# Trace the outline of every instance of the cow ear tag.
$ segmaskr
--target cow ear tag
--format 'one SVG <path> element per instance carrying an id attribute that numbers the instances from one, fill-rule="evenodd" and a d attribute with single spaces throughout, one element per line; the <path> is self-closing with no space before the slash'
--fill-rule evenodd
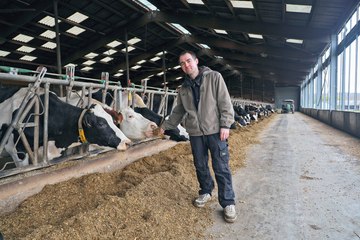
<path id="1" fill-rule="evenodd" d="M 80 139 L 82 143 L 87 143 L 87 140 L 85 136 L 84 131 L 83 129 L 78 129 Z"/>

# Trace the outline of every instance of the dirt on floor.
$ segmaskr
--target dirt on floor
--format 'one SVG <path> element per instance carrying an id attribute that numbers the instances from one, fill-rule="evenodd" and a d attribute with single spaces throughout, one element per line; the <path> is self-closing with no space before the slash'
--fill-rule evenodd
<path id="1" fill-rule="evenodd" d="M 110 173 L 103 173 L 93 174 L 57 184 L 45 186 L 41 192 L 25 200 L 14 212 L 1 216 L 0 221 L 0 229 L 6 240 L 15 239 L 150 239 L 203 239 L 206 228 L 212 224 L 212 214 L 210 208 L 195 208 L 192 204 L 193 199 L 197 196 L 198 186 L 192 159 L 190 143 L 178 143 L 176 146 L 152 156 L 143 158 L 121 170 Z M 244 128 L 232 129 L 229 140 L 230 165 L 233 172 L 238 171 L 245 163 L 246 149 L 252 144 L 257 143 L 257 137 L 273 118 L 269 117 Z"/>

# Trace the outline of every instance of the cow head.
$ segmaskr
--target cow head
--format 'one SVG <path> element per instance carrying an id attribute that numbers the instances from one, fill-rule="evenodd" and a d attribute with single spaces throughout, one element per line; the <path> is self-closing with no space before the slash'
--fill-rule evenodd
<path id="1" fill-rule="evenodd" d="M 98 104 L 93 104 L 90 108 L 85 114 L 82 120 L 83 128 L 84 128 L 85 136 L 88 142 L 100 145 L 101 146 L 107 146 L 115 148 L 119 150 L 127 150 L 127 145 L 131 142 L 118 127 L 116 127 L 112 118 L 102 107 L 102 106 Z"/>
<path id="2" fill-rule="evenodd" d="M 120 125 L 121 130 L 122 130 L 127 137 L 133 140 L 141 140 L 153 136 L 153 129 L 157 128 L 157 124 L 147 119 L 140 114 L 135 112 L 134 110 L 129 107 L 127 107 L 121 111 L 122 116 L 123 120 Z"/>

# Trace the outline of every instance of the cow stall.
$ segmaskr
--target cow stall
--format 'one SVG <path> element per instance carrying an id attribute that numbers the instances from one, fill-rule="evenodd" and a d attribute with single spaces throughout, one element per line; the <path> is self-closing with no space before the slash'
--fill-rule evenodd
<path id="1" fill-rule="evenodd" d="M 20 142 L 25 146 L 26 152 L 21 154 L 27 154 L 28 158 L 26 162 L 20 161 L 11 161 L 8 157 L 5 163 L 1 165 L 0 177 L 5 177 L 33 170 L 51 166 L 60 162 L 108 151 L 112 150 L 105 147 L 104 148 L 94 147 L 84 141 L 76 147 L 72 147 L 63 152 L 62 156 L 49 160 L 48 151 L 48 124 L 49 102 L 50 86 L 66 87 L 66 96 L 62 98 L 66 103 L 76 98 L 76 102 L 71 104 L 88 110 L 92 101 L 94 92 L 101 92 L 101 97 L 100 101 L 104 103 L 111 90 L 112 106 L 116 111 L 120 110 L 121 106 L 127 106 L 134 105 L 136 93 L 150 94 L 175 94 L 173 91 L 156 89 L 147 89 L 142 86 L 131 85 L 130 87 L 123 88 L 118 82 L 110 82 L 108 73 L 102 73 L 101 79 L 93 79 L 76 77 L 74 74 L 74 66 L 69 65 L 66 69 L 66 75 L 62 75 L 47 73 L 46 68 L 40 67 L 35 71 L 11 68 L 6 69 L 8 73 L 0 73 L 0 82 L 3 84 L 24 86 L 28 85 L 27 90 L 22 99 L 18 99 L 21 103 L 7 129 L 1 131 L 2 138 L 0 145 L 0 153 L 4 152 L 5 146 L 14 130 L 18 132 L 19 138 L 14 140 L 15 145 Z M 34 129 L 34 135 L 31 146 L 23 132 L 28 128 Z M 131 142 L 130 146 L 154 140 L 157 138 L 141 141 Z M 39 119 L 40 115 L 43 120 L 41 127 L 43 135 L 39 136 Z M 83 132 L 81 132 L 79 126 L 79 135 L 80 141 L 83 136 Z M 33 116 L 33 120 L 30 123 L 28 115 Z M 43 94 L 43 101 L 40 101 L 40 93 Z M 43 146 L 39 146 L 39 141 L 43 142 Z M 33 113 L 30 112 L 34 109 Z"/>

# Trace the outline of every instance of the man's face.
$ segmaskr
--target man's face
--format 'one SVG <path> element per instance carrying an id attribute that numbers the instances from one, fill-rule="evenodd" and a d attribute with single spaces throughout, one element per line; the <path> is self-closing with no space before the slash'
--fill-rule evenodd
<path id="1" fill-rule="evenodd" d="M 198 58 L 194 59 L 191 54 L 187 53 L 185 54 L 180 56 L 179 59 L 180 65 L 184 73 L 185 73 L 191 76 L 192 75 L 198 71 Z"/>

